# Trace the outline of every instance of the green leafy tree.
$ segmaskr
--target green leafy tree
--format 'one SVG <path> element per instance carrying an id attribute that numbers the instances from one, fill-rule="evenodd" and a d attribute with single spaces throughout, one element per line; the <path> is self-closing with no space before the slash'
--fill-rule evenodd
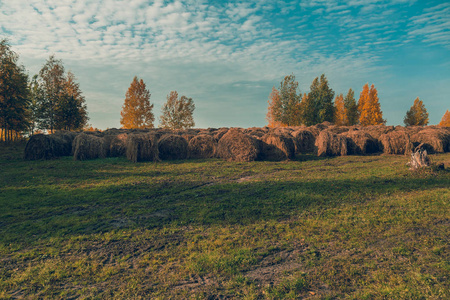
<path id="1" fill-rule="evenodd" d="M 0 138 L 5 141 L 13 140 L 18 135 L 27 129 L 29 116 L 28 109 L 28 105 L 29 101 L 28 96 L 28 77 L 23 66 L 18 65 L 18 56 L 11 48 L 7 40 L 4 39 L 0 41 L 0 125 L 2 134 Z"/>
<path id="2" fill-rule="evenodd" d="M 193 117 L 193 113 L 195 109 L 195 106 L 192 98 L 187 98 L 186 96 L 182 96 L 178 99 L 178 93 L 175 91 L 171 91 L 167 98 L 166 102 L 162 108 L 162 114 L 160 117 L 160 127 L 164 128 L 177 129 L 185 129 L 194 127 L 195 123 Z"/>
<path id="3" fill-rule="evenodd" d="M 154 116 L 152 111 L 154 105 L 150 103 L 150 93 L 142 79 L 138 79 L 136 75 L 126 93 L 126 97 L 124 103 L 122 107 L 121 116 L 120 122 L 123 128 L 128 129 L 137 128 L 142 129 L 149 128 L 153 128 Z"/>
<path id="4" fill-rule="evenodd" d="M 328 80 L 323 73 L 320 77 L 320 80 L 317 76 L 313 81 L 310 88 L 310 92 L 309 92 L 305 102 L 302 106 L 303 123 L 308 126 L 313 125 L 327 121 L 330 122 L 334 122 L 335 109 L 333 101 L 335 93 L 328 85 Z"/>
<path id="5" fill-rule="evenodd" d="M 344 99 L 344 105 L 346 112 L 347 120 L 347 124 L 345 125 L 350 125 L 350 126 L 358 124 L 358 117 L 359 119 L 358 112 L 358 107 L 356 101 L 354 97 L 354 91 L 350 88 L 345 98 Z"/>
<path id="6" fill-rule="evenodd" d="M 298 83 L 295 79 L 295 75 L 285 76 L 278 89 L 273 88 L 272 92 L 269 98 L 269 104 L 267 117 L 269 121 L 269 126 L 295 126 L 301 124 L 301 118 L 300 109 L 301 95 L 298 91 Z"/>
<path id="7" fill-rule="evenodd" d="M 425 126 L 429 123 L 428 113 L 422 101 L 418 98 L 416 98 L 413 104 L 410 109 L 406 112 L 406 114 L 404 118 L 404 122 L 405 126 Z"/>

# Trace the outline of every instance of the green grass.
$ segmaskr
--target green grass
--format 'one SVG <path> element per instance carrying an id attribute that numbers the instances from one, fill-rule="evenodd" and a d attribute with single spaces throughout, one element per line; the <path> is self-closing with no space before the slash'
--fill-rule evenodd
<path id="1" fill-rule="evenodd" d="M 337 299 L 450 299 L 450 277 L 450 172 L 433 170 L 410 172 L 406 166 L 408 158 L 404 156 L 353 156 L 322 159 L 308 155 L 286 162 L 235 163 L 218 160 L 199 160 L 134 164 L 122 158 L 115 158 L 77 162 L 68 157 L 49 161 L 25 161 L 21 159 L 23 145 L 2 146 L 0 153 L 0 298 L 98 298 L 136 298 L 261 299 Z M 450 154 L 432 155 L 433 162 L 443 162 L 450 169 Z"/>

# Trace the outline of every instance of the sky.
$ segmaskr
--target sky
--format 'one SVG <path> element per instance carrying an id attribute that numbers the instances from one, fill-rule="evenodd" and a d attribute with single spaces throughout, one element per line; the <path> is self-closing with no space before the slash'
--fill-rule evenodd
<path id="1" fill-rule="evenodd" d="M 159 125 L 162 106 L 171 90 L 192 98 L 195 104 L 194 119 L 198 128 L 217 127 L 260 127 L 266 125 L 267 101 L 273 86 L 278 87 L 284 76 L 294 74 L 299 84 L 300 93 L 307 93 L 314 78 L 324 73 L 332 89 L 338 94 L 346 94 L 351 87 L 357 99 L 365 83 L 373 84 L 377 88 L 381 109 L 388 125 L 402 125 L 404 116 L 418 96 L 423 102 L 429 113 L 430 124 L 437 124 L 450 106 L 450 1 L 442 0 L 291 0 L 254 0 L 250 1 L 190 0 L 0 0 L 0 39 L 6 38 L 31 76 L 38 73 L 51 54 L 62 60 L 66 70 L 74 73 L 86 100 L 91 124 L 99 129 L 120 128 L 120 114 L 127 90 L 135 76 L 142 78 L 151 94 L 150 102 L 154 104 L 155 126 Z"/>

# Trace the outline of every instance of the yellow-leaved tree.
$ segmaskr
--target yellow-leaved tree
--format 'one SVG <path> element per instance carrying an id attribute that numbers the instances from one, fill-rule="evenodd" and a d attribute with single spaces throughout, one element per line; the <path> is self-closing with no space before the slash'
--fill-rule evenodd
<path id="1" fill-rule="evenodd" d="M 139 80 L 136 75 L 126 93 L 126 97 L 122 107 L 120 123 L 124 129 L 128 129 L 137 128 L 142 129 L 149 128 L 153 128 L 154 115 L 152 111 L 153 107 L 149 100 L 151 95 L 145 84 L 142 79 Z"/>
<path id="2" fill-rule="evenodd" d="M 438 125 L 438 126 L 445 127 L 450 127 L 450 113 L 448 109 L 445 114 L 443 116 L 439 124 Z"/>
<path id="3" fill-rule="evenodd" d="M 280 121 L 276 121 L 280 119 L 280 114 L 281 102 L 279 90 L 274 87 L 273 86 L 268 102 L 268 111 L 266 117 L 267 122 L 268 120 L 268 127 L 274 128 L 283 126 L 283 125 Z"/>
<path id="4" fill-rule="evenodd" d="M 382 116 L 382 112 L 381 110 L 377 91 L 373 84 L 371 86 L 369 90 L 369 84 L 365 84 L 359 98 L 358 105 L 359 116 L 359 121 L 362 126 L 375 125 L 380 125 L 386 123 Z"/>
<path id="5" fill-rule="evenodd" d="M 334 116 L 335 121 L 335 125 L 340 126 L 344 126 L 348 125 L 347 114 L 347 110 L 344 104 L 344 99 L 343 94 L 341 94 L 336 96 L 334 106 L 335 104 L 335 118 Z"/>

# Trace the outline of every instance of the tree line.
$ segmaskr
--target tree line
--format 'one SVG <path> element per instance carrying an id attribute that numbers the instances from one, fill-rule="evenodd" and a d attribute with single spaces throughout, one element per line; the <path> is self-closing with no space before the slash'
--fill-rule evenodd
<path id="1" fill-rule="evenodd" d="M 6 39 L 0 41 L 0 111 L 1 133 L 0 140 L 11 141 L 20 137 L 24 132 L 32 134 L 39 130 L 47 130 L 51 132 L 55 130 L 80 130 L 84 128 L 88 120 L 86 102 L 74 75 L 70 71 L 66 73 L 62 62 L 51 55 L 39 72 L 30 79 L 23 66 L 18 63 L 19 56 L 11 48 Z"/>
<path id="2" fill-rule="evenodd" d="M 335 92 L 330 87 L 326 77 L 323 73 L 321 76 L 314 79 L 310 87 L 310 92 L 302 94 L 299 90 L 298 85 L 294 75 L 286 75 L 278 88 L 273 87 L 268 99 L 268 111 L 266 117 L 269 127 L 288 126 L 297 126 L 304 125 L 309 126 L 325 122 L 330 122 L 340 126 L 345 126 L 360 125 L 364 126 L 375 125 L 381 125 L 386 123 L 379 103 L 378 92 L 373 84 L 369 87 L 368 83 L 364 85 L 357 102 L 355 98 L 355 92 L 350 88 L 345 96 L 341 94 L 335 96 Z M 404 120 L 405 126 L 425 126 L 429 123 L 428 113 L 422 101 L 418 97 L 412 106 L 406 113 Z M 450 114 L 447 110 L 438 126 L 450 126 Z"/>

